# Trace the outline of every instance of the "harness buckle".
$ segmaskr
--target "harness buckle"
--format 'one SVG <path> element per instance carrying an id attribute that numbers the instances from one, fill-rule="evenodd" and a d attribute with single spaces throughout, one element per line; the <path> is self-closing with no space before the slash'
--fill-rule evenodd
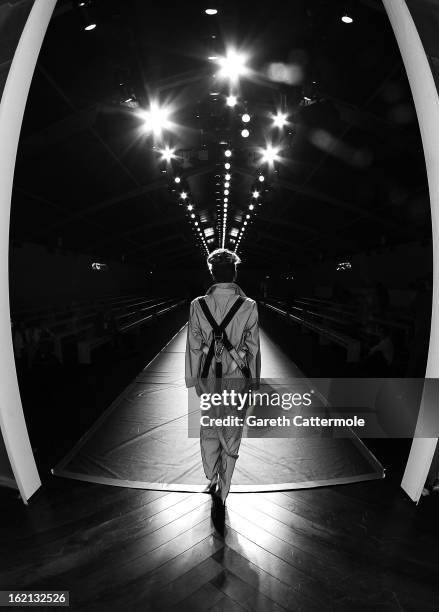
<path id="1" fill-rule="evenodd" d="M 218 333 L 214 333 L 214 351 L 215 359 L 217 362 L 221 361 L 222 355 L 224 348 L 223 336 L 223 332 L 222 331 Z"/>

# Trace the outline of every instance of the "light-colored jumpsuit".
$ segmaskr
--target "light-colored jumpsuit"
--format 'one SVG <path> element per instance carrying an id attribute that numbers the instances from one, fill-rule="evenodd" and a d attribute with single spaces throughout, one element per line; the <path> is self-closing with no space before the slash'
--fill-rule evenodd
<path id="1" fill-rule="evenodd" d="M 259 382 L 261 365 L 257 306 L 255 301 L 247 297 L 236 283 L 218 283 L 211 286 L 204 297 L 206 303 L 215 321 L 220 324 L 238 297 L 243 296 L 245 300 L 226 328 L 228 338 L 250 370 L 250 379 L 254 385 Z M 201 453 L 205 475 L 210 481 L 217 475 L 219 492 L 224 502 L 229 491 L 236 460 L 233 456 L 238 454 L 242 432 L 242 426 L 228 427 L 200 427 L 200 439 Z M 186 387 L 196 386 L 203 392 L 214 392 L 215 372 L 215 358 L 212 359 L 207 379 L 200 380 L 207 353 L 213 339 L 213 331 L 200 306 L 197 298 L 191 302 L 187 336 L 185 370 Z M 224 349 L 221 356 L 222 368 L 222 388 L 239 390 L 244 388 L 246 384 L 242 373 L 228 351 Z M 245 417 L 245 410 L 237 412 L 236 408 L 220 406 L 221 417 L 229 415 Z"/>

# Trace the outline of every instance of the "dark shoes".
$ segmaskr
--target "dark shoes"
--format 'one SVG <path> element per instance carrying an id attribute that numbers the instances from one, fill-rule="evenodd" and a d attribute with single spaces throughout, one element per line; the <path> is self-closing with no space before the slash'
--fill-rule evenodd
<path id="1" fill-rule="evenodd" d="M 220 496 L 213 492 L 212 497 L 212 503 L 211 516 L 212 522 L 215 528 L 219 535 L 224 536 L 225 528 L 225 504 L 222 500 Z"/>

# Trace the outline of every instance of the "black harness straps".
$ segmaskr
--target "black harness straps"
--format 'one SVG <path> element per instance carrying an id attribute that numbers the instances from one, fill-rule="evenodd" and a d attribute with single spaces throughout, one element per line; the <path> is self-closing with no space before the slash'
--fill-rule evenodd
<path id="1" fill-rule="evenodd" d="M 224 347 L 237 364 L 245 378 L 250 378 L 250 370 L 244 361 L 239 355 L 229 340 L 226 333 L 226 328 L 237 312 L 245 300 L 243 297 L 239 296 L 230 309 L 220 324 L 216 322 L 203 298 L 199 298 L 199 303 L 205 316 L 212 328 L 213 332 L 213 339 L 208 351 L 204 364 L 201 378 L 207 378 L 212 360 L 215 356 L 215 378 L 222 378 L 222 363 L 221 358 Z"/>

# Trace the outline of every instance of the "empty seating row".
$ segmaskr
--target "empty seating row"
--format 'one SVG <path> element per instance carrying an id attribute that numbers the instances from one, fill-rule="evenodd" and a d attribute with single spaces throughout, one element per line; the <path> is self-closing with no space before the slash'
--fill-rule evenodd
<path id="1" fill-rule="evenodd" d="M 137 312 L 144 310 L 146 308 L 153 308 L 157 300 L 149 298 L 139 301 L 137 297 L 134 303 L 129 302 L 123 306 L 117 303 L 116 307 L 103 309 L 94 307 L 85 310 L 81 313 L 77 313 L 60 321 L 56 321 L 45 325 L 45 329 L 49 330 L 53 337 L 55 346 L 54 352 L 59 361 L 63 363 L 63 344 L 69 339 L 95 331 L 97 320 L 100 313 L 104 312 L 111 316 L 113 321 L 116 326 L 126 318 L 135 316 Z"/>
<path id="2" fill-rule="evenodd" d="M 277 305 L 265 300 L 260 300 L 260 304 L 279 315 L 286 317 L 289 322 L 298 324 L 305 328 L 310 330 L 318 334 L 322 342 L 332 342 L 346 348 L 346 357 L 348 362 L 359 362 L 361 354 L 361 341 L 357 338 L 352 337 L 338 330 L 333 329 L 323 324 L 315 318 L 307 317 L 305 312 L 291 311 L 288 307 Z"/>
<path id="3" fill-rule="evenodd" d="M 328 300 L 315 298 L 301 297 L 294 299 L 294 303 L 309 311 L 311 308 L 321 314 L 324 312 L 331 313 L 331 312 L 353 321 L 364 323 L 364 314 L 360 313 L 358 307 L 346 304 L 339 304 Z M 379 316 L 373 313 L 367 315 L 367 322 L 379 326 L 385 326 L 407 333 L 411 330 L 411 320 L 407 313 L 392 311 L 392 316 Z"/>
<path id="4" fill-rule="evenodd" d="M 184 299 L 169 299 L 171 300 L 158 301 L 149 307 L 138 310 L 136 314 L 131 317 L 132 313 L 128 313 L 130 316 L 123 320 L 123 314 L 120 318 L 121 323 L 117 327 L 115 333 L 127 333 L 139 329 L 144 325 L 149 324 L 157 320 L 157 318 L 181 306 L 188 301 Z M 92 364 L 93 351 L 107 344 L 111 343 L 114 337 L 112 332 L 101 336 L 95 334 L 78 340 L 77 344 L 78 354 L 78 361 L 82 364 Z"/>
<path id="5" fill-rule="evenodd" d="M 72 313 L 80 311 L 82 313 L 93 311 L 103 308 L 115 308 L 137 300 L 142 299 L 142 296 L 132 294 L 122 296 L 76 301 L 66 304 L 54 307 L 54 306 L 49 307 L 14 310 L 12 314 L 12 319 L 30 325 L 49 321 L 52 322 L 65 318 L 69 318 Z"/>
<path id="6" fill-rule="evenodd" d="M 70 312 L 64 311 L 60 317 L 53 316 L 49 319 L 45 318 L 39 323 L 27 322 L 16 328 L 14 332 L 14 340 L 17 346 L 23 346 L 31 361 L 37 350 L 38 346 L 51 345 L 54 354 L 60 363 L 65 362 L 65 352 L 77 345 L 77 354 L 83 356 L 89 352 L 88 345 L 92 348 L 106 343 L 117 333 L 124 333 L 149 321 L 154 317 L 167 312 L 168 307 L 173 308 L 177 300 L 168 298 L 143 298 L 139 296 L 132 296 L 128 298 L 124 295 L 124 299 L 112 300 L 110 304 L 94 301 L 81 308 L 76 307 Z M 21 335 L 21 339 L 15 339 L 16 334 Z M 90 358 L 86 356 L 83 362 L 88 362 Z"/>

